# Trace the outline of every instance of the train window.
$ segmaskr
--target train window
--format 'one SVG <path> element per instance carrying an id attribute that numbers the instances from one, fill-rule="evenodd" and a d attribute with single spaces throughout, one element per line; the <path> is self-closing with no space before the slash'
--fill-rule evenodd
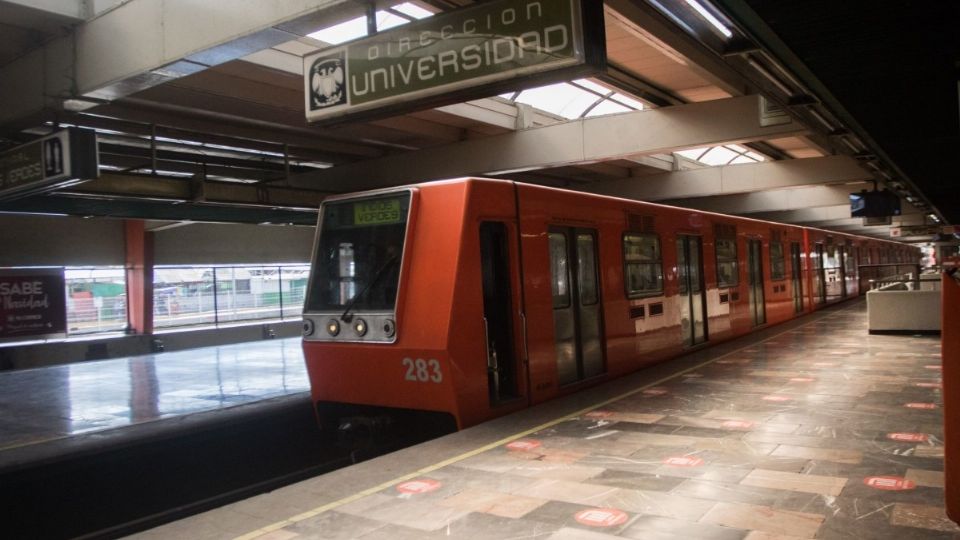
<path id="1" fill-rule="evenodd" d="M 395 306 L 410 203 L 410 192 L 404 192 L 372 197 L 324 203 L 322 221 L 305 311 L 375 310 L 393 310 Z"/>
<path id="2" fill-rule="evenodd" d="M 551 266 L 553 305 L 554 309 L 569 307 L 570 303 L 569 292 L 568 254 L 566 234 L 561 233 L 548 233 Z"/>
<path id="3" fill-rule="evenodd" d="M 596 266 L 595 242 L 593 236 L 589 234 L 577 234 L 576 239 L 577 243 L 578 273 L 578 280 L 580 295 L 580 301 L 581 305 L 592 305 L 596 304 L 598 300 Z"/>
<path id="4" fill-rule="evenodd" d="M 784 255 L 784 251 L 782 242 L 770 242 L 770 263 L 771 279 L 776 280 L 785 279 L 786 273 L 785 272 L 786 263 Z"/>
<path id="5" fill-rule="evenodd" d="M 663 293 L 663 276 L 660 241 L 658 236 L 653 234 L 625 234 L 623 238 L 623 253 L 625 269 L 625 283 L 627 296 L 632 298 Z"/>
<path id="6" fill-rule="evenodd" d="M 735 239 L 725 239 L 717 238 L 715 244 L 716 248 L 717 266 L 717 275 L 718 287 L 735 287 L 738 283 L 737 243 Z"/>

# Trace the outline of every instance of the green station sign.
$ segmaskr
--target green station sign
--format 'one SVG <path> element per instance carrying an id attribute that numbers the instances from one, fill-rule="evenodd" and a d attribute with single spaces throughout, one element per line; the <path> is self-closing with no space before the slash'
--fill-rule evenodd
<path id="1" fill-rule="evenodd" d="M 421 20 L 334 48 L 304 57 L 304 78 L 307 120 L 312 122 L 410 110 L 489 96 L 503 91 L 563 80 L 596 72 L 603 68 L 605 61 L 602 2 L 587 0 L 495 0 Z"/>
<path id="2" fill-rule="evenodd" d="M 48 191 L 84 180 L 96 178 L 99 174 L 96 133 L 92 131 L 75 128 L 67 128 L 0 153 L 0 200 L 8 200 Z"/>

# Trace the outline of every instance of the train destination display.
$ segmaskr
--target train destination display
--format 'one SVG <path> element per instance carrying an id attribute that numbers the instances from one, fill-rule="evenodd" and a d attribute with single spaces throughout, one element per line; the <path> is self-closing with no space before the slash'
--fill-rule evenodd
<path id="1" fill-rule="evenodd" d="M 401 213 L 401 201 L 397 198 L 391 199 L 376 199 L 368 201 L 362 201 L 354 204 L 354 223 L 357 225 L 374 225 L 400 223 L 404 217 Z"/>
<path id="2" fill-rule="evenodd" d="M 513 87 L 551 82 L 598 71 L 605 59 L 602 23 L 596 31 L 583 23 L 603 14 L 597 11 L 603 3 L 578 0 L 497 0 L 418 21 L 303 58 L 307 121 L 320 121 L 395 106 L 411 109 L 492 95 L 507 82 Z"/>

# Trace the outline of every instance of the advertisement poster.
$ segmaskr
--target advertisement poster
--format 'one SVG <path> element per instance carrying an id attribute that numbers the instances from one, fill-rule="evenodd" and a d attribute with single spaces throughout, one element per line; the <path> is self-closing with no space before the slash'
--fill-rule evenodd
<path id="1" fill-rule="evenodd" d="M 62 268 L 52 268 L 36 269 L 29 268 L 4 270 L 0 271 L 0 340 L 47 337 L 64 337 L 66 332 L 66 302 L 64 272 Z"/>

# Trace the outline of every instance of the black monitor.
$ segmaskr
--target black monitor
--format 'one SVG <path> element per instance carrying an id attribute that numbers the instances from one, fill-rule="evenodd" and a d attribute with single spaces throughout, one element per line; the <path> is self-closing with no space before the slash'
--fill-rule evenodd
<path id="1" fill-rule="evenodd" d="M 849 194 L 851 211 L 851 217 L 876 217 L 897 216 L 901 214 L 900 198 L 893 192 L 885 190 L 880 190 L 868 191 L 864 190 L 858 193 L 853 193 Z"/>

